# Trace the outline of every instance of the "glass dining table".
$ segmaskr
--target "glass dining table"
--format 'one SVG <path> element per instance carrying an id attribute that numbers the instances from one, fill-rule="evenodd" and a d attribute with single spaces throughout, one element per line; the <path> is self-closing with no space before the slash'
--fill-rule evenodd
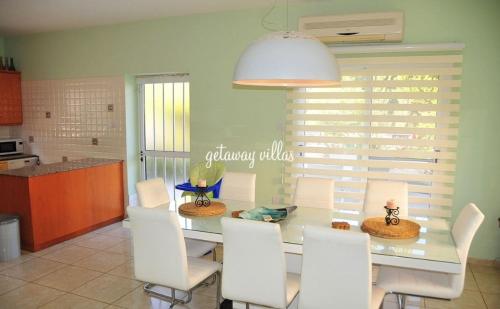
<path id="1" fill-rule="evenodd" d="M 461 264 L 451 232 L 449 223 L 445 219 L 410 216 L 408 219 L 418 223 L 421 227 L 419 236 L 411 239 L 400 240 L 394 239 L 387 239 L 371 236 L 371 245 L 372 263 L 376 264 L 449 273 L 461 273 Z M 341 221 L 350 223 L 350 232 L 362 232 L 360 227 L 366 215 L 362 212 L 353 210 L 334 210 L 318 208 L 299 207 L 287 217 L 288 218 L 278 223 L 281 229 L 285 252 L 292 254 L 302 254 L 303 230 L 306 225 L 330 227 L 332 222 Z M 222 216 L 204 217 L 187 217 L 179 214 L 178 207 L 187 201 L 183 198 L 182 201 L 173 202 L 168 205 L 169 209 L 176 212 L 185 237 L 195 239 L 222 243 L 222 228 L 220 222 Z M 231 212 L 239 210 L 248 210 L 258 207 L 279 208 L 286 207 L 286 205 L 276 205 L 228 200 L 221 200 L 227 207 L 224 216 L 231 217 Z M 128 226 L 128 222 L 124 221 L 124 226 Z"/>

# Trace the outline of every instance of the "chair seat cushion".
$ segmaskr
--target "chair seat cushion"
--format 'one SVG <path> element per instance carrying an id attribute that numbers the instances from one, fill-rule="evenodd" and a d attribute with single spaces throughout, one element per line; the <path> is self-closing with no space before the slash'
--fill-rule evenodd
<path id="1" fill-rule="evenodd" d="M 385 290 L 381 288 L 374 286 L 373 285 L 372 290 L 371 309 L 379 309 L 383 301 L 385 294 Z"/>
<path id="2" fill-rule="evenodd" d="M 286 280 L 287 287 L 286 291 L 287 295 L 287 305 L 289 305 L 294 299 L 298 293 L 300 288 L 300 275 L 293 273 L 287 273 L 287 282 Z"/>
<path id="3" fill-rule="evenodd" d="M 382 288 L 389 292 L 436 298 L 450 299 L 458 297 L 451 287 L 450 275 L 443 273 L 418 270 L 407 269 L 395 267 L 381 266 L 380 269 L 377 282 L 377 286 Z"/>
<path id="4" fill-rule="evenodd" d="M 192 257 L 201 257 L 216 248 L 216 243 L 211 242 L 185 238 L 187 254 L 187 256 Z"/>
<path id="5" fill-rule="evenodd" d="M 221 270 L 221 264 L 216 262 L 211 261 L 204 259 L 188 257 L 188 275 L 189 289 L 193 288 L 216 272 Z"/>

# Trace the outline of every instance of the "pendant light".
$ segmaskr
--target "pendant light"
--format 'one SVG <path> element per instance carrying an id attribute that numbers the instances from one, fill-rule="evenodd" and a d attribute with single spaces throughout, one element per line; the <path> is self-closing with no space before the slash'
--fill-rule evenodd
<path id="1" fill-rule="evenodd" d="M 287 31 L 283 32 L 274 32 L 261 38 L 249 45 L 240 57 L 235 69 L 233 77 L 233 84 L 248 86 L 293 87 L 317 87 L 338 86 L 340 82 L 340 75 L 334 55 L 324 44 L 314 37 L 297 32 Z M 287 29 L 288 27 L 288 12 L 287 14 Z M 287 13 L 288 11 L 288 0 L 287 2 Z"/>

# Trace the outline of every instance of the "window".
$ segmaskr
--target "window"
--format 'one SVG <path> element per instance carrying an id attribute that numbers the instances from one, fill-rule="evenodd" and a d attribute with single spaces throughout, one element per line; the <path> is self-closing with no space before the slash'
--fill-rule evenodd
<path id="1" fill-rule="evenodd" d="M 188 178 L 189 172 L 190 130 L 190 91 L 189 76 L 185 74 L 178 74 L 174 75 L 148 76 L 138 78 L 140 106 L 141 113 L 140 118 L 142 123 L 141 128 L 141 151 L 143 179 L 147 179 L 159 177 L 163 178 L 167 184 L 170 195 L 174 197 L 176 193 L 174 188 L 176 184 L 185 182 Z"/>
<path id="2" fill-rule="evenodd" d="M 450 217 L 451 213 L 457 142 L 459 115 L 460 82 L 462 55 L 449 53 L 438 54 L 386 55 L 374 56 L 359 55 L 343 56 L 338 59 L 342 75 L 342 86 L 337 88 L 318 88 L 296 89 L 288 93 L 286 136 L 287 148 L 295 152 L 295 161 L 285 166 L 285 191 L 288 202 L 294 192 L 295 176 L 331 177 L 336 180 L 335 207 L 341 209 L 362 209 L 365 188 L 367 179 L 377 179 L 409 182 L 409 213 L 415 215 Z"/>

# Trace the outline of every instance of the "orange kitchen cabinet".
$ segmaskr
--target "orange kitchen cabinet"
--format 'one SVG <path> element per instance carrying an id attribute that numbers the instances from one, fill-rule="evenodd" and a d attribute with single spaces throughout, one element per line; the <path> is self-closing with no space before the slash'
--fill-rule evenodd
<path id="1" fill-rule="evenodd" d="M 21 88 L 21 76 L 20 72 L 0 71 L 0 125 L 17 125 L 22 124 L 23 118 L 22 111 Z"/>

